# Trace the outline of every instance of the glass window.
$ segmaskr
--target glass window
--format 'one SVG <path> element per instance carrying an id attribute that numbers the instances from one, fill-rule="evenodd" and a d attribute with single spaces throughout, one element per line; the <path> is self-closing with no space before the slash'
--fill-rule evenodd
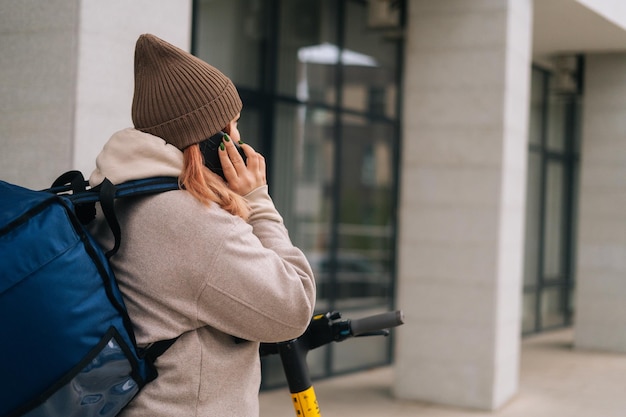
<path id="1" fill-rule="evenodd" d="M 556 94 L 550 94 L 548 101 L 548 122 L 547 139 L 546 143 L 549 150 L 556 151 L 564 151 L 565 143 L 565 122 L 567 98 Z M 553 80 L 554 76 L 550 78 Z"/>
<path id="2" fill-rule="evenodd" d="M 536 331 L 536 294 L 533 290 L 533 292 L 524 292 L 522 302 L 522 333 L 530 333 Z"/>
<path id="3" fill-rule="evenodd" d="M 315 272 L 318 291 L 316 310 L 323 313 L 337 309 L 347 318 L 388 310 L 392 303 L 394 261 L 397 152 L 398 137 L 397 102 L 398 88 L 399 36 L 388 36 L 390 31 L 368 27 L 368 2 L 344 0 L 197 0 L 194 4 L 194 53 L 231 77 L 240 92 L 244 106 L 239 124 L 242 139 L 264 154 L 267 162 L 270 193 L 288 228 L 292 241 L 305 252 Z M 385 363 L 390 360 L 391 344 L 389 337 L 364 343 L 348 342 L 344 348 L 333 345 L 313 350 L 307 360 L 312 376 L 323 376 Z M 271 356 L 263 358 L 263 387 L 276 386 L 283 378 L 280 361 Z"/>
<path id="4" fill-rule="evenodd" d="M 553 287 L 551 288 L 545 288 L 541 294 L 541 324 L 543 328 L 553 327 L 565 324 L 564 298 L 570 296 L 559 287 Z"/>
<path id="5" fill-rule="evenodd" d="M 563 239 L 564 193 L 564 168 L 561 161 L 550 161 L 547 166 L 546 177 L 545 212 L 544 239 L 544 270 L 543 272 L 545 279 L 557 279 L 562 278 L 562 260 L 564 245 Z"/>
<path id="6" fill-rule="evenodd" d="M 268 2 L 256 0 L 198 0 L 194 9 L 194 54 L 209 63 L 215 66 L 232 79 L 238 88 L 261 88 L 263 84 L 263 55 L 267 42 L 267 33 L 265 26 L 268 16 Z"/>
<path id="7" fill-rule="evenodd" d="M 313 258 L 319 253 L 328 252 L 331 214 L 332 187 L 335 145 L 333 139 L 334 126 L 332 113 L 320 108 L 308 108 L 303 105 L 281 104 L 277 106 L 275 127 L 276 133 L 272 151 L 277 162 L 272 168 L 272 196 L 284 219 L 294 243 Z"/>
<path id="8" fill-rule="evenodd" d="M 309 101 L 331 105 L 335 105 L 335 68 L 337 53 L 337 23 L 336 2 L 328 0 L 291 0 L 280 3 L 280 30 L 277 86 L 279 94 L 294 97 L 304 102 Z"/>
<path id="9" fill-rule="evenodd" d="M 532 71 L 531 84 L 530 107 L 529 130 L 529 143 L 532 145 L 541 145 L 543 133 L 544 116 L 544 98 L 545 82 L 546 76 L 545 72 L 534 67 Z"/>
<path id="10" fill-rule="evenodd" d="M 393 205 L 392 184 L 392 146 L 390 130 L 385 124 L 368 122 L 365 118 L 346 117 L 341 128 L 343 153 L 340 164 L 343 173 L 339 184 L 334 181 L 335 144 L 334 139 L 334 119 L 331 113 L 322 109 L 288 104 L 278 106 L 276 127 L 277 135 L 273 152 L 282 163 L 276 164 L 273 171 L 274 180 L 272 193 L 289 229 L 293 241 L 307 254 L 316 273 L 318 288 L 317 310 L 324 311 L 328 309 L 390 303 L 393 235 L 391 226 Z M 340 217 L 338 227 L 338 249 L 336 257 L 330 253 L 332 208 L 336 184 L 340 187 Z"/>
<path id="11" fill-rule="evenodd" d="M 396 117 L 396 87 L 398 83 L 396 78 L 398 58 L 397 39 L 381 33 L 368 27 L 368 8 L 363 6 L 360 2 L 348 2 L 346 11 L 345 46 L 341 51 L 341 64 L 343 85 L 342 92 L 342 107 L 372 114 L 389 117 Z"/>
<path id="12" fill-rule="evenodd" d="M 392 155 L 394 131 L 387 123 L 369 121 L 366 117 L 342 116 L 341 130 L 342 136 L 340 164 L 342 171 L 339 182 L 341 198 L 340 203 L 338 232 L 337 273 L 337 307 L 343 308 L 379 304 L 390 304 L 391 267 L 393 261 L 392 244 L 393 194 Z"/>
<path id="13" fill-rule="evenodd" d="M 554 76 L 548 71 L 534 68 L 532 74 L 529 139 L 524 276 L 524 295 L 522 311 L 522 328 L 524 333 L 539 332 L 546 328 L 568 324 L 572 315 L 574 281 L 575 249 L 574 245 L 576 209 L 578 150 L 580 139 L 580 98 L 578 92 L 556 92 L 552 87 Z"/>
<path id="14" fill-rule="evenodd" d="M 541 171 L 541 154 L 534 152 L 529 152 L 526 200 L 526 222 L 524 278 L 524 285 L 536 285 L 538 280 L 540 245 L 541 209 L 540 201 L 541 201 L 542 182 Z"/>
<path id="15" fill-rule="evenodd" d="M 258 126 L 260 125 L 260 118 L 261 116 L 259 110 L 254 108 L 244 107 L 241 112 L 241 116 L 238 122 L 238 129 L 241 136 L 241 140 L 248 144 L 257 150 L 261 149 L 260 139 Z"/>

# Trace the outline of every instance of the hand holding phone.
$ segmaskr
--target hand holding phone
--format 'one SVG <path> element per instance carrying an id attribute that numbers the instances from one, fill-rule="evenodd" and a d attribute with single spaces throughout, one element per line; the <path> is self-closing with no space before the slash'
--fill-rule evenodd
<path id="1" fill-rule="evenodd" d="M 205 164 L 210 170 L 219 175 L 226 181 L 223 171 L 218 152 L 223 139 L 223 137 L 227 134 L 221 131 L 200 143 L 199 144 L 200 150 L 203 155 Z M 245 163 L 247 162 L 247 158 L 241 146 L 233 141 L 234 144 Z"/>

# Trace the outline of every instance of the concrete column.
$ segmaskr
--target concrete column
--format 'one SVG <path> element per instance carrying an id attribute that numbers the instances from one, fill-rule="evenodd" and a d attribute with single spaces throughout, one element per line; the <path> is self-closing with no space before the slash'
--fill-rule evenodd
<path id="1" fill-rule="evenodd" d="M 189 50 L 191 41 L 191 0 L 111 0 L 103 1 L 81 0 L 80 21 L 78 44 L 78 63 L 75 120 L 75 141 L 72 166 L 88 175 L 95 166 L 95 158 L 104 144 L 115 131 L 132 126 L 131 115 L 131 107 L 134 88 L 134 55 L 135 41 L 141 33 L 151 33 L 185 50 Z"/>
<path id="2" fill-rule="evenodd" d="M 76 28 L 78 24 L 79 0 L 52 0 L 43 2 L 34 0 L 0 2 L 0 50 L 2 54 L 0 61 L 0 144 L 0 179 L 32 187 L 44 187 L 50 184 L 55 174 L 71 167 L 73 139 L 73 122 L 75 101 L 77 53 L 77 39 Z"/>
<path id="3" fill-rule="evenodd" d="M 130 2 L 122 0 L 95 1 L 87 0 L 23 0 L 0 2 L 0 48 L 2 55 L 0 62 L 0 147 L 0 179 L 35 188 L 44 188 L 62 172 L 71 169 L 78 169 L 89 175 L 94 166 L 95 157 L 111 134 L 117 130 L 131 126 L 130 111 L 133 89 L 133 58 L 135 41 L 140 33 L 151 32 L 187 50 L 190 46 L 191 24 L 191 0 L 139 0 Z"/>
<path id="4" fill-rule="evenodd" d="M 626 352 L 626 270 L 626 55 L 622 54 L 588 55 L 585 61 L 585 95 L 583 113 L 583 135 L 579 203 L 577 268 L 576 275 L 577 284 L 575 310 L 575 345 L 580 348 L 622 352 Z"/>
<path id="5" fill-rule="evenodd" d="M 394 392 L 397 397 L 479 409 L 495 409 L 512 397 L 518 386 L 521 287 L 527 150 L 528 103 L 531 61 L 532 0 L 496 0 L 473 2 L 462 0 L 409 0 L 408 9 L 404 102 L 400 216 L 398 306 L 406 312 L 406 324 L 397 331 Z"/>

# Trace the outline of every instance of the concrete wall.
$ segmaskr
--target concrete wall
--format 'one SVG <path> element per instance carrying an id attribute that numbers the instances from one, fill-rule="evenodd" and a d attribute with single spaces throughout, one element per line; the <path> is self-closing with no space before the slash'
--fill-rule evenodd
<path id="1" fill-rule="evenodd" d="M 579 348 L 626 352 L 626 228 L 626 54 L 599 54 L 587 56 L 585 68 L 585 95 L 583 113 L 583 134 L 580 189 L 576 303 L 575 330 L 575 345 Z"/>
<path id="2" fill-rule="evenodd" d="M 48 1 L 25 0 L 0 3 L 0 49 L 3 55 L 0 64 L 0 144 L 3 150 L 0 154 L 0 179 L 35 188 L 45 188 L 62 172 L 71 169 L 78 169 L 89 175 L 94 166 L 95 157 L 104 143 L 115 131 L 131 125 L 130 110 L 133 91 L 133 56 L 135 42 L 140 33 L 151 32 L 185 49 L 189 49 L 191 32 L 191 0 L 135 0 L 130 2 L 122 0 L 99 1 L 91 0 L 52 0 Z"/>
<path id="3" fill-rule="evenodd" d="M 528 0 L 467 2 L 463 0 L 413 0 L 408 3 L 403 129 L 398 280 L 398 306 L 406 312 L 406 324 L 398 331 L 394 391 L 398 397 L 482 409 L 496 409 L 516 392 L 518 381 L 521 283 L 525 194 L 532 2 Z"/>
<path id="4" fill-rule="evenodd" d="M 113 132 L 132 125 L 130 113 L 134 86 L 134 77 L 133 73 L 135 41 L 141 33 L 152 33 L 186 50 L 190 49 L 191 33 L 191 0 L 110 0 L 104 1 L 84 0 L 81 2 L 78 53 L 78 80 L 76 96 L 77 102 L 75 116 L 75 144 L 72 166 L 88 174 L 93 170 L 95 158 L 103 145 Z"/>
<path id="5" fill-rule="evenodd" d="M 48 186 L 56 173 L 67 169 L 72 165 L 78 38 L 79 0 L 52 0 L 43 2 L 34 0 L 0 2 L 0 50 L 2 54 L 0 67 L 0 179 L 33 187 Z"/>

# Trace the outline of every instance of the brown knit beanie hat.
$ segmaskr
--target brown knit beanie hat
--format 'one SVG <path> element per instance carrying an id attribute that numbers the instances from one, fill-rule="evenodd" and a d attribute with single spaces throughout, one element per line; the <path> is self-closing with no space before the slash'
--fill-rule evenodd
<path id="1" fill-rule="evenodd" d="M 153 35 L 143 34 L 137 40 L 135 52 L 135 84 L 132 108 L 132 118 L 135 128 L 162 138 L 167 142 L 182 150 L 188 146 L 205 140 L 227 126 L 242 109 L 242 103 L 235 87 L 229 78 L 209 64 Z"/>

